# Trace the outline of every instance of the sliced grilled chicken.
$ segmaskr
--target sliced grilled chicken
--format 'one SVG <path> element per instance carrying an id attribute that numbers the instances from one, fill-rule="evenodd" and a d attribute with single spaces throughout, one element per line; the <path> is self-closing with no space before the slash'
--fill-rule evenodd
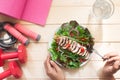
<path id="1" fill-rule="evenodd" d="M 73 53 L 75 53 L 79 52 L 79 51 L 81 47 L 80 45 L 76 43 L 76 47 L 74 51 L 73 49 Z"/>
<path id="2" fill-rule="evenodd" d="M 57 37 L 57 39 L 55 39 L 59 46 L 60 46 L 64 49 L 67 49 L 72 52 L 78 54 L 82 56 L 84 56 L 88 55 L 88 51 L 87 51 L 86 47 L 85 47 L 81 45 L 75 41 L 70 40 L 68 37 L 64 36 L 60 37 Z"/>
<path id="3" fill-rule="evenodd" d="M 69 44 L 69 40 L 70 39 L 66 38 L 65 43 L 63 46 L 63 49 L 67 49 L 68 48 L 70 43 Z"/>

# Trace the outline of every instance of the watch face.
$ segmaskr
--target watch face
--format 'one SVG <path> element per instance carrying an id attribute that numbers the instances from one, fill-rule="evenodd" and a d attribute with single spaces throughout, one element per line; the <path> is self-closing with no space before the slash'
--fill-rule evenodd
<path id="1" fill-rule="evenodd" d="M 49 43 L 49 50 L 52 60 L 56 62 L 59 65 L 65 68 L 70 68 L 70 69 L 74 68 L 78 68 L 82 66 L 88 62 L 90 58 L 90 54 L 92 53 L 94 43 L 93 39 L 94 40 L 88 29 L 83 27 L 80 25 L 75 21 L 70 21 L 69 23 L 65 23 L 60 26 L 59 28 L 54 34 L 51 41 Z"/>

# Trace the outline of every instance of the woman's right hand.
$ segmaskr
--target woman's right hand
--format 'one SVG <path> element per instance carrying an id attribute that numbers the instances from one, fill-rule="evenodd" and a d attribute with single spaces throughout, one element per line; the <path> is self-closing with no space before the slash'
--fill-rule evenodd
<path id="1" fill-rule="evenodd" d="M 104 54 L 104 58 L 108 59 L 107 60 L 103 68 L 103 72 L 108 75 L 112 75 L 117 72 L 120 68 L 120 56 L 116 53 L 109 53 L 105 55 Z"/>

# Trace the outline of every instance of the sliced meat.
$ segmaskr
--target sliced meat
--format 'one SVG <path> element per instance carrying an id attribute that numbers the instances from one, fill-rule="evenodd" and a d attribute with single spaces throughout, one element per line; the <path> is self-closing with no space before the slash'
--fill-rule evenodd
<path id="1" fill-rule="evenodd" d="M 65 37 L 61 37 L 62 41 L 60 44 L 60 46 L 62 46 L 67 42 L 65 40 L 67 39 Z"/>
<path id="2" fill-rule="evenodd" d="M 76 46 L 75 50 L 73 50 L 73 53 L 77 53 L 79 51 L 80 47 L 79 43 L 78 45 L 77 43 Z"/>
<path id="3" fill-rule="evenodd" d="M 75 41 L 70 40 L 68 37 L 64 36 L 60 37 L 57 39 L 58 46 L 59 44 L 63 49 L 67 49 L 72 52 L 78 54 L 82 56 L 87 56 L 89 54 L 86 48 L 87 47 L 85 47 L 81 45 Z"/>
<path id="4" fill-rule="evenodd" d="M 69 45 L 69 40 L 70 39 L 66 38 L 65 43 L 63 46 L 63 49 L 67 49 L 67 48 Z"/>

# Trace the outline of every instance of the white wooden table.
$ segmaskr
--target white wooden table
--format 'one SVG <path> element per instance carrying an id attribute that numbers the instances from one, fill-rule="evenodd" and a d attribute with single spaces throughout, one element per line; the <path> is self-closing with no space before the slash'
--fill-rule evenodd
<path id="1" fill-rule="evenodd" d="M 48 43 L 56 29 L 60 27 L 61 24 L 65 22 L 69 22 L 71 20 L 77 20 L 79 23 L 80 24 L 88 28 L 91 32 L 95 39 L 95 45 L 94 47 L 103 55 L 107 53 L 108 52 L 115 51 L 119 52 L 120 50 L 120 36 L 119 38 L 120 32 L 120 0 L 113 0 L 113 1 L 115 5 L 115 11 L 113 15 L 108 19 L 101 21 L 96 20 L 94 16 L 91 15 L 91 9 L 93 4 L 95 0 L 53 0 L 49 15 L 47 20 L 47 24 L 43 27 L 39 25 L 37 25 L 23 21 L 19 21 L 9 17 L 5 16 L 1 14 L 0 19 L 2 21 L 6 21 L 19 22 L 25 26 L 25 27 L 30 29 L 38 33 L 42 36 L 40 41 L 38 42 L 32 41 L 31 39 L 31 42 L 28 47 L 27 45 L 28 56 L 28 60 L 26 64 L 24 65 L 22 65 L 23 75 L 21 79 L 16 79 L 19 80 L 49 80 L 45 72 L 44 65 L 44 61 L 48 53 Z M 99 75 L 98 77 L 99 70 L 103 65 L 104 63 L 101 58 L 97 55 L 96 54 L 92 54 L 91 59 L 85 66 L 77 70 L 73 71 L 71 71 L 65 70 L 66 80 L 99 80 Z M 116 80 L 120 80 L 120 71 L 119 71 L 115 74 Z M 10 77 L 6 80 L 16 80 L 12 77 Z M 3 71 L 1 66 L 1 72 Z"/>

